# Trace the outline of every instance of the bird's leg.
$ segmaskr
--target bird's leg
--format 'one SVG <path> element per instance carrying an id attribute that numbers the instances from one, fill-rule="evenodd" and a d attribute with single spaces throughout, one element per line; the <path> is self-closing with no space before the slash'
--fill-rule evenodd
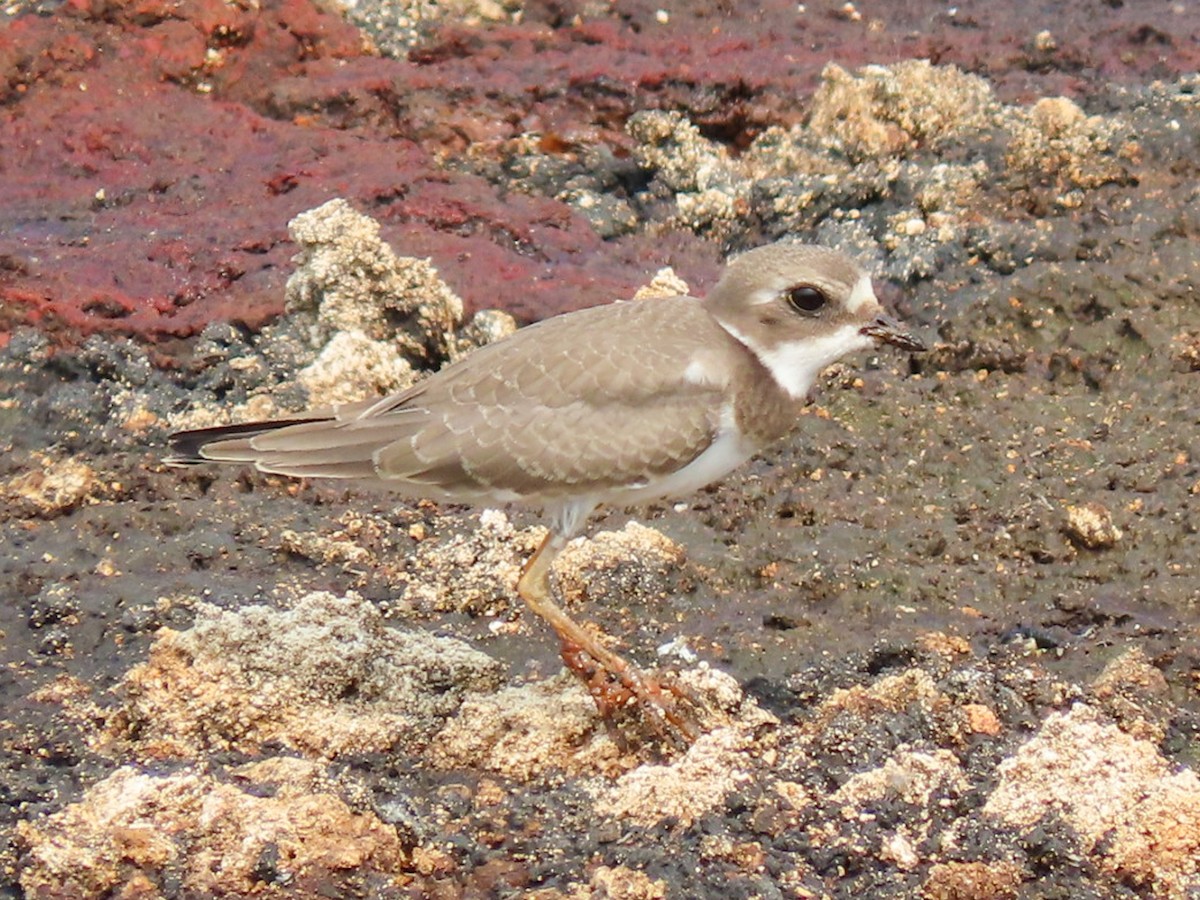
<path id="1" fill-rule="evenodd" d="M 632 699 L 652 707 L 688 741 L 694 741 L 699 735 L 699 727 L 678 709 L 678 700 L 691 700 L 678 689 L 647 677 L 633 665 L 601 644 L 591 633 L 576 622 L 553 600 L 550 582 L 551 565 L 568 542 L 565 536 L 552 531 L 526 564 L 518 583 L 518 592 L 529 608 L 552 627 L 562 642 L 561 654 L 565 664 L 585 682 L 601 713 L 605 718 Z M 621 690 L 614 690 L 613 680 L 620 685 Z"/>

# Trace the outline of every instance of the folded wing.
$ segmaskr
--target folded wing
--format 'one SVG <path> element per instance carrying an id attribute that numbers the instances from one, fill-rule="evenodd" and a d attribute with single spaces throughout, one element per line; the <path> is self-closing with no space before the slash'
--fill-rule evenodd
<path id="1" fill-rule="evenodd" d="M 184 432 L 172 437 L 173 462 L 232 461 L 251 463 L 263 471 L 299 476 L 364 479 L 384 483 L 406 494 L 444 499 L 547 500 L 647 481 L 687 464 L 710 446 L 718 428 L 720 386 L 686 377 L 695 355 L 697 334 L 711 328 L 714 343 L 725 338 L 696 301 L 685 297 L 602 307 L 548 320 L 482 349 L 399 394 L 287 419 Z M 657 335 L 652 347 L 643 342 L 647 332 Z"/>

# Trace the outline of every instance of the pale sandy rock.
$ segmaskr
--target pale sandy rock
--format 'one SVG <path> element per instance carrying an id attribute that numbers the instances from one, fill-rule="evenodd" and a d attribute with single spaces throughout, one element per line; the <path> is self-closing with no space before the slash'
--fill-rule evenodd
<path id="1" fill-rule="evenodd" d="M 796 125 L 786 129 L 779 126 L 771 126 L 758 135 L 738 160 L 748 178 L 755 181 L 770 178 L 796 179 L 805 176 L 816 176 L 834 181 L 851 173 L 852 169 L 845 161 L 831 158 L 830 154 L 812 140 L 813 136 L 805 125 Z"/>
<path id="2" fill-rule="evenodd" d="M 766 857 L 761 844 L 756 841 L 736 840 L 725 834 L 707 834 L 700 838 L 700 857 L 707 861 L 718 860 L 732 864 L 742 871 L 755 871 L 761 869 Z"/>
<path id="3" fill-rule="evenodd" d="M 926 60 L 908 60 L 889 66 L 871 65 L 851 73 L 834 63 L 828 64 L 822 74 L 822 82 L 813 98 L 807 127 L 831 146 L 854 160 L 904 153 L 918 146 L 935 146 L 969 133 L 984 130 L 994 123 L 999 107 L 987 82 L 951 66 L 934 66 Z"/>
<path id="4" fill-rule="evenodd" d="M 556 199 L 570 206 L 586 219 L 599 236 L 606 240 L 637 231 L 640 222 L 638 214 L 626 200 L 614 194 L 594 191 L 586 188 L 571 187 L 556 194 Z"/>
<path id="5" fill-rule="evenodd" d="M 523 783 L 550 771 L 565 773 L 614 774 L 629 768 L 633 761 L 622 756 L 599 721 L 595 704 L 577 677 L 568 672 L 531 684 L 507 687 L 494 694 L 473 696 L 465 701 L 454 719 L 430 742 L 426 757 L 429 763 L 440 768 L 481 768 Z"/>
<path id="6" fill-rule="evenodd" d="M 456 640 L 388 628 L 373 605 L 352 594 L 342 597 L 320 592 L 300 597 L 288 610 L 253 604 L 232 613 L 203 603 L 198 609 L 194 627 L 181 633 L 164 628 L 152 648 L 149 661 L 130 670 L 123 682 L 124 706 L 109 726 L 114 739 L 131 743 L 141 756 L 191 757 L 220 749 L 251 753 L 272 740 L 319 758 L 421 744 L 454 712 L 468 692 L 494 690 L 499 682 L 499 663 Z"/>
<path id="7" fill-rule="evenodd" d="M 1018 863 L 1007 861 L 981 862 L 955 862 L 935 863 L 931 867 L 921 895 L 926 900 L 1010 900 L 1017 897 L 1027 874 Z"/>
<path id="8" fill-rule="evenodd" d="M 781 797 L 792 809 L 798 811 L 803 810 L 815 803 L 815 798 L 810 790 L 797 782 L 782 780 L 775 782 L 772 786 L 773 791 Z"/>
<path id="9" fill-rule="evenodd" d="M 315 360 L 296 374 L 296 380 L 308 390 L 308 403 L 315 407 L 324 407 L 397 392 L 411 385 L 417 376 L 411 364 L 397 352 L 395 344 L 387 340 L 374 340 L 358 329 L 336 332 L 320 351 Z"/>
<path id="10" fill-rule="evenodd" d="M 651 110 L 635 113 L 627 124 L 627 132 L 638 142 L 633 152 L 641 167 L 654 171 L 663 184 L 674 192 L 698 193 L 732 181 L 728 151 L 722 146 L 703 137 L 697 127 L 680 112 Z"/>
<path id="11" fill-rule="evenodd" d="M 483 615 L 502 615 L 517 601 L 516 586 L 525 562 L 543 540 L 546 532 L 542 527 L 518 529 L 502 510 L 484 510 L 480 515 L 478 528 L 443 540 L 434 539 L 420 540 L 406 553 L 404 570 L 394 573 L 390 580 L 403 592 L 398 602 L 407 607 L 424 611 L 460 610 Z"/>
<path id="12" fill-rule="evenodd" d="M 235 421 L 249 421 L 268 418 L 283 414 L 285 411 L 271 395 L 260 394 L 250 398 L 246 402 L 235 407 L 232 416 Z"/>
<path id="13" fill-rule="evenodd" d="M 834 690 L 796 727 L 797 739 L 786 744 L 783 751 L 791 766 L 807 767 L 814 745 L 824 754 L 844 743 L 844 752 L 854 754 L 856 735 L 875 731 L 876 722 L 898 714 L 928 723 L 935 731 L 930 737 L 941 745 L 954 747 L 983 735 L 995 735 L 1002 732 L 1003 726 L 996 712 L 981 704 L 961 702 L 940 689 L 934 673 L 915 667 L 881 677 L 870 683 Z M 927 778 L 951 776 L 940 767 L 950 764 L 951 758 L 939 751 L 926 758 L 922 753 L 914 757 L 907 747 L 899 747 L 894 757 L 900 769 L 890 768 L 858 776 L 852 783 L 862 789 L 869 785 L 879 786 L 881 779 L 894 777 L 893 791 L 904 785 L 930 784 Z M 933 766 L 932 772 L 920 773 L 923 762 Z"/>
<path id="14" fill-rule="evenodd" d="M 780 724 L 771 714 L 759 708 L 756 702 L 746 696 L 738 680 L 731 675 L 702 662 L 695 667 L 679 671 L 679 678 L 683 687 L 699 698 L 711 716 L 715 717 L 708 723 L 710 728 L 723 718 L 726 725 L 738 720 L 745 728 L 757 728 L 761 726 L 775 726 Z"/>
<path id="15" fill-rule="evenodd" d="M 545 527 L 517 528 L 502 510 L 483 510 L 478 528 L 443 540 L 420 540 L 406 555 L 405 569 L 389 577 L 403 592 L 399 602 L 405 606 L 425 611 L 462 611 L 491 616 L 506 615 L 519 601 L 516 588 L 524 564 L 545 538 Z M 682 547 L 655 530 L 630 521 L 620 532 L 601 531 L 590 538 L 575 538 L 554 562 L 553 570 L 559 594 L 570 607 L 596 597 L 607 597 L 631 590 L 667 592 L 667 575 L 683 563 L 686 554 Z"/>
<path id="16" fill-rule="evenodd" d="M 643 765 L 623 775 L 612 785 L 599 790 L 596 802 L 597 813 L 622 821 L 650 827 L 670 817 L 683 828 L 715 809 L 734 791 L 752 782 L 766 744 L 772 743 L 778 721 L 746 697 L 729 718 L 729 724 L 717 727 L 700 736 L 680 758 L 666 765 Z M 680 675 L 684 685 L 712 706 L 714 693 L 741 694 L 733 678 L 713 670 L 690 670 Z"/>
<path id="17" fill-rule="evenodd" d="M 965 722 L 965 729 L 969 734 L 984 735 L 991 737 L 998 736 L 1004 728 L 995 711 L 986 705 L 974 703 L 963 704 L 961 709 Z"/>
<path id="18" fill-rule="evenodd" d="M 414 48 L 430 39 L 443 22 L 450 22 L 459 27 L 477 28 L 491 23 L 520 21 L 524 6 L 523 0 L 379 0 L 369 3 L 358 0 L 330 0 L 346 10 L 348 17 L 372 37 L 377 49 L 386 55 L 402 59 Z"/>
<path id="19" fill-rule="evenodd" d="M 832 803 L 844 805 L 843 815 L 852 818 L 870 814 L 872 808 L 885 800 L 898 799 L 917 808 L 930 808 L 940 794 L 953 796 L 970 788 L 956 756 L 949 751 L 919 752 L 901 748 L 881 766 L 852 776 L 829 798 Z M 934 821 L 933 816 L 913 816 L 911 821 L 900 823 L 882 837 L 881 855 L 902 870 L 908 871 L 917 867 L 922 860 L 917 848 L 927 840 Z"/>
<path id="20" fill-rule="evenodd" d="M 350 509 L 332 521 L 338 528 L 332 531 L 327 530 L 298 532 L 289 528 L 280 532 L 277 545 L 280 550 L 327 565 L 340 565 L 343 571 L 363 576 L 384 566 L 397 555 L 394 542 L 395 528 L 383 517 Z"/>
<path id="21" fill-rule="evenodd" d="M 986 163 L 978 161 L 969 165 L 944 163 L 934 165 L 914 180 L 919 185 L 915 200 L 923 214 L 929 215 L 940 212 L 959 213 L 978 204 L 982 188 L 990 175 Z"/>
<path id="22" fill-rule="evenodd" d="M 698 233 L 707 230 L 717 223 L 723 223 L 733 220 L 744 206 L 744 200 L 740 200 L 737 192 L 715 188 L 710 188 L 694 193 L 680 192 L 676 197 L 677 215 L 673 218 L 676 223 Z"/>
<path id="23" fill-rule="evenodd" d="M 787 190 L 771 199 L 772 210 L 775 215 L 801 220 L 805 211 L 811 208 L 815 202 L 830 189 L 836 187 L 838 175 L 816 175 L 806 176 L 798 175 L 791 180 Z M 872 247 L 875 245 L 874 238 L 868 234 L 864 234 Z"/>
<path id="24" fill-rule="evenodd" d="M 653 879 L 644 873 L 626 866 L 600 866 L 593 872 L 589 885 L 592 890 L 587 896 L 593 900 L 604 898 L 608 900 L 660 900 L 667 897 L 667 882 L 662 879 Z"/>
<path id="25" fill-rule="evenodd" d="M 857 808 L 865 808 L 889 796 L 916 806 L 929 806 L 936 793 L 964 791 L 969 786 L 956 756 L 948 750 L 921 752 L 901 748 L 879 767 L 852 776 L 830 797 L 831 801 Z"/>
<path id="26" fill-rule="evenodd" d="M 920 212 L 906 214 L 902 238 L 922 240 L 932 255 L 938 244 L 956 240 L 969 206 L 977 202 L 982 186 L 991 177 L 986 163 L 927 166 L 907 163 L 901 158 L 914 150 L 938 146 L 996 126 L 1003 112 L 986 81 L 953 68 L 915 59 L 890 66 L 868 66 L 852 74 L 832 63 L 826 69 L 807 122 L 788 129 L 769 128 L 735 159 L 724 147 L 703 137 L 696 126 L 678 113 L 654 111 L 632 117 L 626 129 L 637 142 L 635 157 L 675 199 L 677 211 L 671 224 L 721 238 L 761 199 L 754 196 L 753 185 L 774 181 L 778 183 L 770 192 L 775 214 L 805 223 L 807 209 L 843 192 L 882 191 L 897 180 L 911 185 L 919 196 Z M 868 172 L 855 168 L 854 164 L 870 159 L 874 165 Z"/>
<path id="27" fill-rule="evenodd" d="M 1064 187 L 1090 188 L 1125 178 L 1126 164 L 1140 152 L 1130 133 L 1130 129 L 1120 119 L 1087 115 L 1071 100 L 1064 97 L 1042 98 L 1029 109 L 1012 109 L 1005 115 L 1005 127 L 1012 135 L 1004 158 L 1010 170 L 1039 179 L 1054 178 Z"/>
<path id="28" fill-rule="evenodd" d="M 807 731 L 820 733 L 838 715 L 847 712 L 863 716 L 872 716 L 884 712 L 900 712 L 913 705 L 928 711 L 947 711 L 951 706 L 951 700 L 938 690 L 933 677 L 922 669 L 912 668 L 900 673 L 886 676 L 869 685 L 856 685 L 849 688 L 836 690 L 819 706 L 810 722 L 803 727 Z"/>
<path id="29" fill-rule="evenodd" d="M 1179 369 L 1183 371 L 1195 372 L 1200 371 L 1200 330 L 1184 330 L 1175 335 L 1171 341 L 1171 351 Z"/>
<path id="30" fill-rule="evenodd" d="M 148 405 L 149 399 L 143 391 L 126 388 L 120 388 L 115 391 L 112 398 L 112 418 L 125 430 L 135 435 L 143 435 L 152 428 L 160 425 L 162 420 Z"/>
<path id="31" fill-rule="evenodd" d="M 1131 689 L 1148 696 L 1159 697 L 1169 695 L 1170 687 L 1162 671 L 1151 663 L 1142 648 L 1134 646 L 1109 663 L 1092 684 L 1093 692 L 1098 696 L 1106 696 Z"/>
<path id="32" fill-rule="evenodd" d="M 424 757 L 437 768 L 481 768 L 524 783 L 549 774 L 601 775 L 612 779 L 639 764 L 638 756 L 617 747 L 599 718 L 595 703 L 577 677 L 567 671 L 539 682 L 505 688 L 493 694 L 469 696 L 456 715 L 430 743 Z M 774 720 L 745 699 L 735 678 L 703 666 L 672 675 L 699 703 L 698 714 L 705 729 L 721 729 L 733 725 L 747 731 Z"/>
<path id="33" fill-rule="evenodd" d="M 896 830 L 889 833 L 881 839 L 880 852 L 880 858 L 885 861 L 891 863 L 902 871 L 911 871 L 919 865 L 921 858 L 917 851 L 919 839 L 909 834 L 913 829 L 909 826 L 901 824 Z"/>
<path id="34" fill-rule="evenodd" d="M 717 235 L 724 234 L 745 207 L 750 187 L 740 164 L 730 159 L 726 148 L 703 137 L 696 126 L 679 112 L 655 110 L 640 112 L 630 118 L 625 129 L 635 141 L 634 156 L 642 167 L 654 173 L 656 180 L 675 197 L 677 211 L 672 224 L 698 232 L 712 231 Z"/>
<path id="35" fill-rule="evenodd" d="M 1165 739 L 1172 721 L 1177 714 L 1177 708 L 1172 700 L 1169 684 L 1162 671 L 1151 663 L 1141 647 L 1133 647 L 1110 662 L 1092 684 L 1091 696 L 1094 703 L 1110 715 L 1121 728 L 1132 736 L 1158 744 Z"/>
<path id="36" fill-rule="evenodd" d="M 68 513 L 105 489 L 93 468 L 73 457 L 54 458 L 40 453 L 32 453 L 30 459 L 30 469 L 0 484 L 0 497 L 33 515 L 50 518 Z"/>
<path id="37" fill-rule="evenodd" d="M 450 348 L 450 356 L 451 362 L 458 359 L 477 348 L 500 340 L 514 333 L 517 329 L 516 320 L 509 314 L 501 310 L 480 310 L 455 336 Z"/>
<path id="38" fill-rule="evenodd" d="M 57 717 L 60 722 L 71 724 L 89 748 L 102 751 L 106 743 L 102 727 L 108 713 L 107 693 L 99 691 L 102 702 L 97 702 L 92 685 L 74 676 L 63 673 L 26 697 L 28 701 L 41 704 L 50 704 L 58 707 Z"/>
<path id="39" fill-rule="evenodd" d="M 1069 539 L 1078 546 L 1088 549 L 1105 549 L 1113 547 L 1122 538 L 1122 532 L 1114 523 L 1111 511 L 1101 503 L 1089 501 L 1080 504 L 1067 506 L 1066 513 L 1065 531 Z"/>
<path id="40" fill-rule="evenodd" d="M 315 885 L 334 886 L 343 877 L 392 879 L 403 876 L 409 853 L 393 828 L 368 811 L 352 809 L 330 787 L 323 773 L 306 761 L 292 759 L 264 762 L 234 770 L 226 780 L 202 770 L 186 769 L 165 775 L 126 765 L 87 790 L 79 801 L 44 819 L 19 823 L 16 836 L 24 851 L 20 882 L 29 897 L 78 898 L 107 896 L 163 897 L 155 886 L 171 882 L 182 896 L 263 897 L 263 859 L 273 859 L 275 881 L 288 884 L 293 896 L 308 896 Z"/>
<path id="41" fill-rule="evenodd" d="M 428 260 L 398 257 L 380 237 L 378 222 L 354 210 L 345 200 L 336 199 L 295 217 L 289 225 L 290 234 L 301 250 L 296 257 L 297 266 L 287 284 L 288 312 L 314 314 L 315 344 L 324 345 L 337 331 L 358 331 L 372 339 L 393 342 L 406 358 L 440 360 L 449 358 L 448 335 L 461 324 L 463 303 L 441 280 Z"/>
<path id="42" fill-rule="evenodd" d="M 1146 887 L 1155 897 L 1176 898 L 1200 896 L 1200 780 L 1192 769 L 1185 769 L 1158 781 L 1117 828 L 1112 846 L 1102 863 L 1103 867 L 1130 883 Z"/>
<path id="43" fill-rule="evenodd" d="M 941 631 L 929 631 L 919 636 L 917 642 L 924 651 L 936 654 L 948 662 L 956 659 L 968 657 L 972 651 L 971 643 L 966 638 Z"/>
<path id="44" fill-rule="evenodd" d="M 1040 52 L 1047 53 L 1052 52 L 1058 48 L 1058 44 L 1057 40 L 1051 32 L 1047 30 L 1042 30 L 1034 36 L 1033 44 L 1034 48 Z"/>
<path id="45" fill-rule="evenodd" d="M 882 189 L 900 178 L 920 191 L 923 214 L 944 213 L 928 222 L 908 214 L 932 246 L 956 239 L 966 205 L 975 202 L 989 175 L 986 163 L 942 165 L 929 172 L 923 167 L 905 170 L 901 157 L 913 150 L 940 145 L 995 126 L 1002 111 L 986 81 L 950 66 L 942 67 L 918 60 L 887 66 L 868 66 L 852 74 L 832 63 L 826 68 L 807 123 L 787 129 L 769 128 L 741 155 L 731 159 L 726 148 L 703 137 L 696 126 L 677 112 L 648 111 L 632 117 L 626 129 L 636 142 L 635 157 L 675 199 L 677 211 L 671 224 L 721 237 L 754 206 L 753 185 L 773 180 L 786 182 L 786 189 L 776 189 L 773 201 L 776 215 L 800 217 L 815 201 L 850 184 L 858 191 Z M 850 164 L 872 159 L 874 175 L 857 172 Z"/>
<path id="46" fill-rule="evenodd" d="M 261 393 L 249 398 L 245 403 L 237 404 L 231 407 L 198 405 L 183 411 L 170 419 L 170 425 L 173 430 L 197 429 L 236 422 L 262 420 L 286 414 L 290 411 L 283 408 L 270 393 Z"/>
<path id="47" fill-rule="evenodd" d="M 372 558 L 369 551 L 345 537 L 332 537 L 315 532 L 299 532 L 289 529 L 280 532 L 278 545 L 280 550 L 327 565 L 339 564 L 345 567 L 354 567 L 370 564 Z"/>
<path id="48" fill-rule="evenodd" d="M 1200 779 L 1192 769 L 1174 767 L 1158 751 L 1154 744 L 1128 735 L 1086 704 L 1076 704 L 1069 712 L 1050 715 L 1035 736 L 998 767 L 999 782 L 981 812 L 997 817 L 1016 829 L 1033 827 L 1046 815 L 1058 814 L 1080 835 L 1081 852 L 1092 857 L 1093 863 L 1126 881 L 1144 887 L 1155 897 L 1183 897 L 1200 890 Z"/>
<path id="49" fill-rule="evenodd" d="M 94 712 L 99 708 L 91 702 L 92 692 L 91 687 L 85 682 L 69 674 L 62 673 L 42 687 L 30 694 L 28 698 L 35 702 L 57 704 L 66 707 L 78 705 L 90 712 Z"/>
<path id="50" fill-rule="evenodd" d="M 321 408 L 396 393 L 414 384 L 418 371 L 435 369 L 516 330 L 513 317 L 499 310 L 483 311 L 464 327 L 462 300 L 443 282 L 429 260 L 397 256 L 380 237 L 378 222 L 354 210 L 345 200 L 337 199 L 294 217 L 289 229 L 300 250 L 285 292 L 289 319 L 264 329 L 251 354 L 226 360 L 258 393 L 235 408 L 193 408 L 172 419 L 173 428 L 184 429 L 273 417 L 300 408 Z M 263 379 L 268 360 L 277 369 L 281 360 L 296 371 L 293 380 Z M 279 402 L 276 398 L 289 392 L 307 399 Z"/>
<path id="51" fill-rule="evenodd" d="M 718 808 L 728 795 L 752 780 L 747 758 L 741 758 L 750 745 L 747 734 L 730 726 L 702 735 L 681 759 L 669 765 L 644 765 L 623 776 L 614 787 L 603 792 L 597 799 L 597 813 L 625 822 L 650 827 L 670 817 L 685 828 L 698 818 Z"/>
<path id="52" fill-rule="evenodd" d="M 429 369 L 461 357 L 476 347 L 511 334 L 516 326 L 511 316 L 498 310 L 481 313 L 464 328 L 462 300 L 448 287 L 428 260 L 399 256 L 380 238 L 378 222 L 354 210 L 345 200 L 336 199 L 293 218 L 289 230 L 300 248 L 296 267 L 287 284 L 287 309 L 300 322 L 308 322 L 309 341 L 319 350 L 315 359 L 297 374 L 297 380 L 309 390 L 311 407 L 351 401 L 401 390 L 413 383 L 416 368 Z"/>
<path id="53" fill-rule="evenodd" d="M 690 289 L 686 281 L 679 277 L 671 267 L 666 267 L 656 272 L 649 283 L 639 288 L 634 295 L 633 300 L 641 300 L 690 295 Z"/>
<path id="54" fill-rule="evenodd" d="M 671 570 L 678 569 L 686 560 L 686 551 L 682 546 L 655 529 L 630 521 L 619 531 L 600 531 L 590 538 L 577 538 L 571 542 L 555 562 L 554 569 L 560 594 L 568 604 L 584 603 L 600 591 L 604 597 L 636 590 L 641 598 L 653 591 L 663 594 L 670 588 L 665 579 Z"/>

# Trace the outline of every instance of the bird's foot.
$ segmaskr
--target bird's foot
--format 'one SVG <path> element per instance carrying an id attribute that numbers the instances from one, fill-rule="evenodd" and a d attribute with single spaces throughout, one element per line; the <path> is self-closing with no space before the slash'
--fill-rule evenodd
<path id="1" fill-rule="evenodd" d="M 663 678 L 645 672 L 609 651 L 602 661 L 577 644 L 564 640 L 561 653 L 565 665 L 584 682 L 606 724 L 611 728 L 630 711 L 636 711 L 660 737 L 676 745 L 689 746 L 703 733 L 698 716 L 703 706 L 692 693 L 670 676 Z"/>

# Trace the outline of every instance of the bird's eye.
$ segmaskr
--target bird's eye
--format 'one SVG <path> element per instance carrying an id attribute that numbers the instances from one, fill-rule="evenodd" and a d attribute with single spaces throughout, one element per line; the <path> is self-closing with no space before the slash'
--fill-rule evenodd
<path id="1" fill-rule="evenodd" d="M 793 310 L 804 315 L 813 315 L 819 312 L 827 303 L 827 298 L 821 290 L 811 286 L 804 285 L 790 288 L 785 293 L 786 301 Z"/>

